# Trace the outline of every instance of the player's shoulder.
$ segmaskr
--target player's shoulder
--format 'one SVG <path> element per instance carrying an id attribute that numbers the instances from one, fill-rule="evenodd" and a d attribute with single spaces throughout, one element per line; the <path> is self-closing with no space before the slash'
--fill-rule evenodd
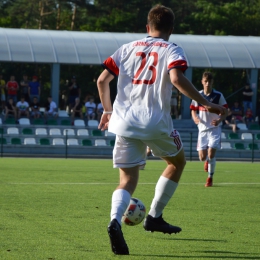
<path id="1" fill-rule="evenodd" d="M 217 90 L 213 89 L 213 91 L 214 93 L 219 95 L 222 96 L 223 96 L 223 93 Z"/>

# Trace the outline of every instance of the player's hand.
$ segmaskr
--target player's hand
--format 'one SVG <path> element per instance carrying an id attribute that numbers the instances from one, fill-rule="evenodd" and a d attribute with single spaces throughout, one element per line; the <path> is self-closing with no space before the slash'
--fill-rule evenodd
<path id="1" fill-rule="evenodd" d="M 197 126 L 200 122 L 200 119 L 197 117 L 195 119 L 194 117 L 194 122 Z"/>
<path id="2" fill-rule="evenodd" d="M 207 106 L 205 106 L 206 110 L 210 112 L 210 113 L 214 113 L 217 114 L 221 116 L 223 115 L 227 115 L 227 109 L 224 107 L 223 106 L 211 103 Z"/>
<path id="3" fill-rule="evenodd" d="M 211 125 L 216 126 L 218 126 L 221 121 L 220 119 L 214 119 L 213 121 L 212 119 Z"/>
<path id="4" fill-rule="evenodd" d="M 107 129 L 108 129 L 109 121 L 111 117 L 111 114 L 102 114 L 99 125 L 98 126 L 98 130 L 99 128 L 102 132 L 103 131 Z"/>

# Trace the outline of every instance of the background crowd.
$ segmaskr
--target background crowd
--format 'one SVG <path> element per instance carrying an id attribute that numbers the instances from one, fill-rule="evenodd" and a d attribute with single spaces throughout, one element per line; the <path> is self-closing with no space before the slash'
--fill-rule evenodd
<path id="1" fill-rule="evenodd" d="M 17 120 L 21 118 L 21 117 L 34 118 L 44 117 L 46 119 L 51 116 L 55 118 L 58 117 L 58 112 L 59 108 L 50 95 L 45 99 L 41 97 L 41 85 L 36 75 L 32 76 L 30 80 L 27 74 L 24 74 L 20 82 L 16 81 L 15 76 L 11 74 L 9 81 L 5 81 L 0 73 L 1 106 L 2 112 L 6 120 L 11 115 Z M 60 105 L 67 111 L 73 122 L 75 118 L 78 118 L 90 120 L 92 119 L 99 120 L 103 112 L 103 108 L 100 100 L 90 93 L 89 93 L 81 100 L 81 88 L 77 82 L 76 77 L 72 75 L 71 81 L 67 83 L 67 92 L 65 104 L 61 103 Z"/>
<path id="2" fill-rule="evenodd" d="M 76 76 L 72 76 L 70 80 L 66 80 L 65 89 L 61 95 L 59 106 L 53 101 L 51 96 L 45 97 L 41 94 L 43 94 L 41 83 L 36 75 L 29 77 L 25 72 L 22 77 L 22 78 L 18 83 L 15 76 L 11 75 L 9 80 L 5 81 L 1 72 L 0 74 L 1 109 L 5 119 L 11 114 L 17 121 L 20 117 L 35 118 L 43 117 L 46 119 L 49 117 L 57 118 L 59 109 L 66 110 L 71 119 L 72 124 L 76 118 L 99 121 L 103 112 L 103 108 L 98 96 L 97 93 L 83 92 L 79 83 L 78 85 Z M 245 84 L 244 88 L 240 93 L 239 100 L 229 104 L 228 115 L 226 119 L 223 123 L 223 128 L 232 128 L 233 132 L 239 131 L 238 123 L 249 124 L 255 122 L 255 118 L 253 115 L 253 109 L 252 100 L 253 92 L 249 84 Z M 172 88 L 171 107 L 171 114 L 173 119 L 177 119 L 181 118 L 180 111 L 180 98 L 178 90 L 174 87 Z"/>

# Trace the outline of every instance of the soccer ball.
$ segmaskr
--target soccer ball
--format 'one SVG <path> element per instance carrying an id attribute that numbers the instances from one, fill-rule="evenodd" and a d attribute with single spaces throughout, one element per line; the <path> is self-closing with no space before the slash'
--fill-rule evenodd
<path id="1" fill-rule="evenodd" d="M 146 212 L 146 209 L 142 201 L 136 198 L 131 198 L 129 205 L 124 214 L 122 218 L 122 222 L 128 225 L 132 226 L 140 224 L 143 220 L 145 216 Z"/>

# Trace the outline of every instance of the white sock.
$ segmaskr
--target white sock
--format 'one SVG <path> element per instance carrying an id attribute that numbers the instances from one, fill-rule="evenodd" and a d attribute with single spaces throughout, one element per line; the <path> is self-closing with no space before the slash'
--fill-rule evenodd
<path id="1" fill-rule="evenodd" d="M 173 195 L 178 185 L 179 184 L 163 176 L 161 176 L 158 181 L 155 188 L 155 192 L 154 199 L 153 199 L 149 213 L 151 216 L 156 218 L 160 216 L 161 215 L 163 210 L 167 204 L 170 199 Z"/>
<path id="2" fill-rule="evenodd" d="M 111 215 L 111 220 L 116 219 L 120 225 L 121 223 L 121 219 L 127 208 L 130 202 L 131 196 L 129 192 L 123 189 L 118 189 L 113 192 L 112 197 L 111 212 L 110 217 Z"/>
<path id="3" fill-rule="evenodd" d="M 215 171 L 216 162 L 216 158 L 215 157 L 211 159 L 209 157 L 208 160 L 208 177 L 213 177 L 213 175 Z"/>

